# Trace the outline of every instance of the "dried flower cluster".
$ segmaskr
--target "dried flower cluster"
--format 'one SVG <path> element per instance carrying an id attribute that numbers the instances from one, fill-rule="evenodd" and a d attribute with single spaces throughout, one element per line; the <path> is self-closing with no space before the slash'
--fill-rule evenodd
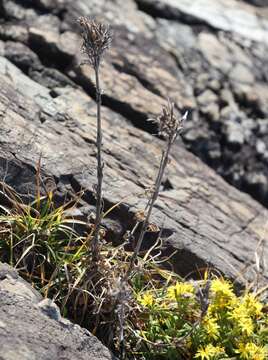
<path id="1" fill-rule="evenodd" d="M 86 17 L 80 17 L 78 20 L 82 30 L 82 37 L 83 41 L 82 46 L 82 52 L 86 54 L 89 62 L 92 67 L 98 68 L 103 55 L 105 51 L 110 47 L 112 39 L 112 34 L 110 28 L 106 25 L 102 23 L 98 23 L 93 20 L 91 20 Z"/>
<path id="2" fill-rule="evenodd" d="M 174 140 L 182 129 L 183 127 L 183 122 L 187 116 L 187 112 L 182 118 L 178 118 L 174 110 L 174 105 L 172 102 L 168 101 L 167 105 L 164 105 L 162 109 L 162 113 L 156 119 L 159 126 L 159 133 L 168 139 L 172 141 Z"/>

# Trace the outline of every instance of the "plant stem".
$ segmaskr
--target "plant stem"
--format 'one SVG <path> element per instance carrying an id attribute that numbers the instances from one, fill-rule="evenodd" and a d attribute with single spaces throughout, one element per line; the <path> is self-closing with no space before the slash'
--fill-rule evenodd
<path id="1" fill-rule="evenodd" d="M 146 206 L 146 210 L 148 207 L 148 210 L 144 221 L 142 227 L 136 246 L 130 261 L 129 267 L 126 274 L 125 279 L 128 279 L 133 268 L 139 252 L 146 232 L 150 221 L 150 219 L 154 205 L 158 197 L 161 184 L 165 169 L 168 163 L 169 156 L 171 148 L 175 138 L 169 138 L 166 149 L 163 150 L 159 168 L 155 182 L 154 189 L 153 193 Z"/>
<path id="2" fill-rule="evenodd" d="M 97 136 L 96 140 L 97 144 L 97 179 L 98 181 L 96 195 L 96 208 L 95 229 L 94 236 L 92 244 L 92 254 L 93 260 L 98 260 L 99 254 L 99 233 L 102 217 L 102 191 L 103 173 L 102 150 L 102 133 L 101 110 L 101 92 L 99 76 L 99 64 L 94 67 L 95 72 L 96 90 L 97 115 Z"/>

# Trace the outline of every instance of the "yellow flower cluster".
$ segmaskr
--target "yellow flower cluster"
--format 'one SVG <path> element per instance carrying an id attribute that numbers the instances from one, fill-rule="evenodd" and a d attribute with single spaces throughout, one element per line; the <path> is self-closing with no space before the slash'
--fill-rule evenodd
<path id="1" fill-rule="evenodd" d="M 217 322 L 217 319 L 214 317 L 210 317 L 209 315 L 207 316 L 206 316 L 203 322 L 203 326 L 208 336 L 209 337 L 216 340 L 219 337 L 220 333 L 219 334 L 220 327 Z"/>
<path id="2" fill-rule="evenodd" d="M 188 333 L 186 348 L 192 358 L 202 360 L 217 360 L 227 358 L 246 360 L 268 360 L 268 348 L 264 346 L 268 341 L 268 317 L 261 303 L 254 294 L 247 293 L 242 296 L 236 295 L 230 282 L 221 278 L 211 279 L 209 292 L 206 296 L 209 306 L 201 321 L 191 334 L 191 325 L 198 322 L 202 311 L 199 297 L 192 283 L 178 281 L 164 289 L 154 288 L 142 292 L 137 298 L 138 302 L 149 312 L 150 316 L 144 317 L 146 324 L 140 333 L 142 337 L 154 343 L 166 343 L 168 349 L 172 348 L 177 357 L 173 358 L 179 358 L 179 352 L 177 353 L 176 341 Z M 154 352 L 157 359 L 159 349 Z M 141 332 L 146 329 L 145 333 Z"/>
<path id="3" fill-rule="evenodd" d="M 233 290 L 232 284 L 231 284 L 227 281 L 221 278 L 218 278 L 213 280 L 211 284 L 211 288 L 210 288 L 214 298 L 214 304 L 217 309 L 224 308 L 225 308 L 231 304 L 234 300 L 236 298 L 234 293 Z"/>
<path id="4" fill-rule="evenodd" d="M 243 303 L 245 308 L 247 308 L 248 314 L 253 317 L 258 318 L 262 316 L 263 305 L 259 302 L 253 294 L 246 294 L 243 298 L 242 303 Z"/>
<path id="5" fill-rule="evenodd" d="M 167 290 L 167 297 L 171 299 L 177 300 L 180 296 L 188 296 L 194 294 L 195 290 L 192 284 L 188 283 L 180 282 L 176 282 L 176 284 L 168 287 Z"/>
<path id="6" fill-rule="evenodd" d="M 249 315 L 249 313 L 247 307 L 242 303 L 233 309 L 230 313 L 229 317 L 230 319 L 235 321 L 238 327 L 239 327 L 243 334 L 249 336 L 253 333 L 254 329 L 253 321 Z"/>
<path id="7" fill-rule="evenodd" d="M 257 345 L 251 342 L 250 342 L 246 344 L 241 343 L 240 345 L 239 343 L 239 348 L 236 352 L 240 354 L 240 358 L 242 359 L 249 360 L 267 360 L 268 356 L 268 348 L 266 347 L 257 346 Z"/>
<path id="8" fill-rule="evenodd" d="M 204 347 L 201 347 L 197 352 L 195 356 L 196 359 L 207 360 L 214 359 L 216 356 L 221 355 L 225 355 L 225 353 L 224 348 L 223 348 L 219 346 L 214 346 L 211 344 L 209 344 Z"/>
<path id="9" fill-rule="evenodd" d="M 241 298 L 236 298 L 229 312 L 229 318 L 235 322 L 240 329 L 242 333 L 248 336 L 252 335 L 254 331 L 254 319 L 260 318 L 262 315 L 262 311 L 263 305 L 255 298 L 253 294 L 247 294 Z"/>
<path id="10" fill-rule="evenodd" d="M 145 307 L 152 307 L 154 303 L 155 300 L 154 299 L 153 294 L 148 291 L 144 293 L 142 294 L 144 295 L 138 296 L 138 300 L 141 305 Z"/>

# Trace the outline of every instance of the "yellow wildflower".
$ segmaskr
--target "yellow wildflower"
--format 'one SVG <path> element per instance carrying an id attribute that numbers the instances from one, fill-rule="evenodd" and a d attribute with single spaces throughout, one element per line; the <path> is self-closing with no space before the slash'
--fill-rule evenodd
<path id="1" fill-rule="evenodd" d="M 242 333 L 244 333 L 248 336 L 252 335 L 253 331 L 254 331 L 254 327 L 253 323 L 251 319 L 246 317 L 242 317 L 237 323 L 238 323 L 238 325 L 241 329 Z"/>
<path id="2" fill-rule="evenodd" d="M 238 346 L 238 350 L 236 350 L 236 353 L 240 354 L 241 359 L 250 360 L 263 360 L 267 359 L 268 353 L 268 352 L 267 348 L 259 346 L 251 342 L 245 344 L 244 343 L 240 343 Z"/>
<path id="3" fill-rule="evenodd" d="M 205 331 L 207 332 L 208 336 L 214 339 L 217 339 L 219 336 L 219 331 L 220 327 L 217 323 L 217 318 L 207 317 L 204 319 L 204 323 L 203 323 Z"/>
<path id="4" fill-rule="evenodd" d="M 145 292 L 142 296 L 138 296 L 138 300 L 142 306 L 143 305 L 145 307 L 151 307 L 154 303 L 154 299 L 153 295 L 149 292 Z"/>
<path id="5" fill-rule="evenodd" d="M 193 285 L 189 283 L 177 282 L 175 283 L 177 284 L 169 286 L 167 289 L 167 297 L 171 299 L 175 299 L 176 300 L 179 296 L 186 295 L 192 295 L 194 292 L 195 291 Z"/>
<path id="6" fill-rule="evenodd" d="M 262 312 L 263 306 L 256 298 L 253 294 L 246 294 L 242 300 L 243 303 L 247 309 L 250 316 L 256 317 L 258 318 L 262 316 L 263 314 Z"/>
<path id="7" fill-rule="evenodd" d="M 244 304 L 240 304 L 239 306 L 235 307 L 232 311 L 229 316 L 230 319 L 234 320 L 239 328 L 241 329 L 242 333 L 244 333 L 249 336 L 250 335 L 253 333 L 254 329 L 254 327 L 252 319 L 251 319 L 247 310 L 247 309 Z"/>
<path id="8" fill-rule="evenodd" d="M 204 347 L 201 347 L 197 352 L 195 356 L 195 358 L 199 358 L 202 360 L 209 360 L 214 358 L 215 356 L 220 355 L 224 355 L 225 353 L 224 348 L 222 348 L 218 346 L 214 346 L 211 344 L 209 344 Z"/>
<path id="9" fill-rule="evenodd" d="M 232 285 L 228 281 L 221 278 L 217 278 L 217 279 L 212 280 L 211 287 L 211 291 L 217 294 L 218 293 L 219 293 L 227 297 L 231 297 L 230 298 L 234 296 Z"/>
<path id="10" fill-rule="evenodd" d="M 214 304 L 216 308 L 221 309 L 228 307 L 236 300 L 236 297 L 233 291 L 232 285 L 227 281 L 221 278 L 218 278 L 211 281 L 211 290 L 212 294 L 214 294 L 213 304 Z"/>

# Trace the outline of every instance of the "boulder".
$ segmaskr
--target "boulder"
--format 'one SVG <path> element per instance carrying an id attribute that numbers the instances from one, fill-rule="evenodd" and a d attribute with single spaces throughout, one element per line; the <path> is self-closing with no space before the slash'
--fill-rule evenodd
<path id="1" fill-rule="evenodd" d="M 75 359 L 80 360 L 116 360 L 104 346 L 103 346 L 97 338 L 84 329 L 61 317 L 58 307 L 50 299 L 44 299 L 10 267 L 6 264 L 0 264 L 0 358 L 4 360 L 71 360 Z"/>

